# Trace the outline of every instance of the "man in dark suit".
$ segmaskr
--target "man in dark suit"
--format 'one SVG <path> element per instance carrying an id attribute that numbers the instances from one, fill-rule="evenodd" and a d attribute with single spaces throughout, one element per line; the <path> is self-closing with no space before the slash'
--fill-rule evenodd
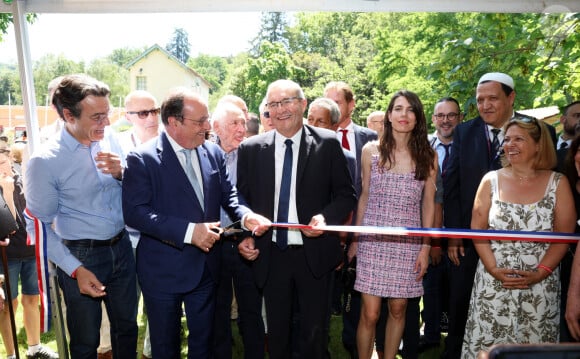
<path id="1" fill-rule="evenodd" d="M 362 186 L 361 175 L 361 164 L 360 157 L 363 146 L 368 142 L 377 139 L 377 133 L 370 129 L 355 124 L 352 120 L 352 114 L 356 105 L 354 93 L 348 84 L 341 81 L 327 83 L 325 87 L 323 96 L 331 99 L 336 102 L 340 110 L 340 120 L 336 131 L 338 140 L 341 142 L 342 146 L 353 153 L 357 162 L 356 179 L 355 185 L 357 196 L 360 194 Z"/>
<path id="2" fill-rule="evenodd" d="M 222 256 L 221 274 L 216 290 L 216 304 L 214 324 L 213 347 L 213 359 L 231 359 L 233 342 L 231 321 L 232 303 L 233 298 L 237 301 L 238 325 L 243 345 L 244 359 L 263 359 L 265 343 L 264 326 L 262 318 L 262 296 L 254 280 L 250 262 L 241 257 L 238 251 L 238 244 L 244 237 L 244 233 L 223 236 L 220 244 Z M 244 137 L 246 130 L 246 122 L 243 110 L 245 102 L 237 96 L 230 95 L 221 99 L 212 113 L 212 124 L 214 132 L 217 136 L 217 142 L 224 153 L 227 168 L 235 185 L 237 177 L 237 150 Z M 226 211 L 222 208 L 220 221 L 222 228 L 233 223 Z M 238 105 L 241 100 L 243 107 Z"/>
<path id="3" fill-rule="evenodd" d="M 299 85 L 289 80 L 278 80 L 269 85 L 267 93 L 267 109 L 276 130 L 250 138 L 241 144 L 238 151 L 238 189 L 253 210 L 279 222 L 294 222 L 312 225 L 341 224 L 355 205 L 356 197 L 345 158 L 333 132 L 303 125 L 303 116 L 307 103 L 303 92 Z M 270 359 L 289 358 L 292 351 L 290 347 L 292 308 L 295 297 L 299 308 L 298 351 L 301 358 L 323 358 L 326 352 L 326 335 L 325 325 L 328 302 L 330 274 L 340 261 L 342 252 L 339 240 L 335 234 L 313 229 L 289 230 L 279 228 L 268 232 L 264 235 L 246 239 L 239 245 L 240 253 L 254 262 L 253 268 L 257 284 L 264 289 L 268 329 L 268 345 Z"/>
<path id="4" fill-rule="evenodd" d="M 352 115 L 356 106 L 356 102 L 354 92 L 348 84 L 342 81 L 331 81 L 325 87 L 324 92 L 324 96 L 333 100 L 339 106 L 340 112 L 340 119 L 338 124 L 335 129 L 337 138 L 341 143 L 343 148 L 351 152 L 354 156 L 356 161 L 355 184 L 356 193 L 358 198 L 362 189 L 361 170 L 361 162 L 360 160 L 362 148 L 367 142 L 378 139 L 377 133 L 370 129 L 355 124 L 352 120 Z M 356 339 L 356 332 L 358 324 L 360 311 L 360 293 L 353 290 L 346 294 L 345 302 L 348 301 L 348 306 L 343 305 L 343 329 L 342 338 L 344 346 L 349 352 L 353 358 L 357 358 Z M 335 286 L 342 286 L 341 279 L 338 271 L 334 281 Z M 356 219 L 356 207 L 352 217 L 353 226 Z M 350 244 L 351 236 L 347 237 L 347 246 Z"/>
<path id="5" fill-rule="evenodd" d="M 501 168 L 501 145 L 503 141 L 503 127 L 514 115 L 515 88 L 513 78 L 503 73 L 487 73 L 479 79 L 476 91 L 476 98 L 479 116 L 456 127 L 454 132 L 452 148 L 444 181 L 444 223 L 446 228 L 470 228 L 473 203 L 477 189 L 483 176 L 489 171 Z M 465 239 L 448 239 L 448 256 L 451 263 L 449 270 L 449 324 L 444 357 L 452 359 L 460 358 L 470 298 L 478 257 L 471 240 Z M 555 143 L 555 132 L 553 127 L 548 127 Z"/>
<path id="6" fill-rule="evenodd" d="M 153 358 L 180 358 L 180 320 L 184 303 L 189 332 L 188 341 L 188 358 L 206 358 L 211 356 L 211 339 L 215 300 L 215 284 L 219 276 L 220 252 L 212 249 L 219 236 L 214 230 L 219 226 L 220 207 L 224 207 L 232 219 L 244 218 L 244 226 L 260 235 L 266 230 L 258 224 L 269 224 L 268 220 L 251 212 L 248 208 L 238 203 L 237 193 L 227 172 L 223 151 L 216 145 L 204 139 L 209 128 L 207 104 L 196 93 L 183 89 L 170 94 L 161 107 L 162 121 L 166 130 L 154 141 L 150 141 L 128 155 L 123 182 L 123 213 L 127 224 L 140 232 L 141 236 L 137 249 L 137 272 L 148 314 Z"/>

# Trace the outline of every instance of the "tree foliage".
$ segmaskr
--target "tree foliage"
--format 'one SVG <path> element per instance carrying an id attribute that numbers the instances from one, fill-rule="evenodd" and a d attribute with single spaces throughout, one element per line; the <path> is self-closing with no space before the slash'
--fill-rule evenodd
<path id="1" fill-rule="evenodd" d="M 353 119 L 360 124 L 372 110 L 384 109 L 393 93 L 402 88 L 416 92 L 422 100 L 428 117 L 437 99 L 447 96 L 456 96 L 469 118 L 476 114 L 474 98 L 476 82 L 484 72 L 499 71 L 510 74 L 516 82 L 516 109 L 561 105 L 580 98 L 580 14 L 406 13 L 296 13 L 290 25 L 285 13 L 263 13 L 261 29 L 254 40 L 252 51 L 230 58 L 201 55 L 189 60 L 189 45 L 186 32 L 177 28 L 167 49 L 207 79 L 212 85 L 210 104 L 223 94 L 232 93 L 245 99 L 251 111 L 256 112 L 270 82 L 283 78 L 289 78 L 301 84 L 309 101 L 321 95 L 327 82 L 342 79 L 350 84 L 356 94 L 357 104 Z M 49 79 L 60 74 L 78 71 L 86 71 L 107 82 L 117 97 L 126 89 L 125 70 L 120 67 L 142 51 L 124 48 L 116 50 L 104 60 L 94 62 L 88 67 L 57 57 L 42 59 L 33 67 L 38 99 L 42 99 Z M 6 103 L 8 91 L 13 99 L 19 99 L 19 89 L 13 85 L 18 81 L 17 69 L 2 67 L 0 71 L 0 103 Z M 6 20 L 0 13 L 0 34 Z"/>
<path id="2" fill-rule="evenodd" d="M 261 48 L 262 42 L 279 43 L 286 49 L 288 48 L 288 36 L 287 31 L 288 21 L 285 13 L 279 12 L 263 12 L 261 16 L 261 27 L 258 34 L 251 42 L 251 48 L 250 53 L 253 55 L 259 56 Z"/>
<path id="3" fill-rule="evenodd" d="M 261 44 L 259 57 L 249 58 L 244 66 L 235 70 L 234 78 L 230 88 L 231 92 L 241 97 L 245 100 L 250 111 L 257 112 L 259 105 L 263 99 L 267 89 L 268 84 L 278 79 L 293 78 L 297 75 L 302 73 L 302 69 L 295 67 L 291 58 L 284 48 L 282 44 L 278 43 L 273 44 L 266 41 Z"/>
<path id="4" fill-rule="evenodd" d="M 190 58 L 187 64 L 187 66 L 193 69 L 206 79 L 212 86 L 209 93 L 212 93 L 221 88 L 226 78 L 229 67 L 228 60 L 222 57 L 204 54 L 201 54 L 194 58 Z"/>
<path id="5" fill-rule="evenodd" d="M 183 63 L 185 64 L 188 62 L 190 55 L 190 45 L 187 31 L 182 28 L 176 28 L 174 31 L 173 36 L 167 45 L 165 49 Z"/>

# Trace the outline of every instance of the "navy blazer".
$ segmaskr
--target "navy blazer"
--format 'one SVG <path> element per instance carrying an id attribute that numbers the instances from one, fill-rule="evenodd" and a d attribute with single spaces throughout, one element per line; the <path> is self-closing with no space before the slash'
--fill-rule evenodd
<path id="1" fill-rule="evenodd" d="M 319 214 L 324 215 L 327 225 L 340 225 L 356 205 L 356 195 L 344 154 L 334 132 L 327 130 L 304 125 L 299 148 L 296 184 L 296 201 L 299 223 L 308 224 L 313 216 Z M 252 137 L 241 143 L 238 152 L 238 175 L 237 184 L 239 191 L 253 211 L 270 219 L 274 219 L 275 165 L 274 160 L 276 131 L 269 132 Z M 320 237 L 314 238 L 303 237 L 307 263 L 314 276 L 318 278 L 335 268 L 342 258 L 342 251 L 338 237 L 333 233 L 324 233 Z M 253 268 L 257 284 L 263 288 L 268 275 L 272 242 L 272 229 L 256 239 L 256 246 L 261 252 L 253 264 Z"/>
<path id="2" fill-rule="evenodd" d="M 362 190 L 362 184 L 361 161 L 361 155 L 363 146 L 368 142 L 378 139 L 378 134 L 373 130 L 358 125 L 353 123 L 354 127 L 355 140 L 356 150 L 356 177 L 355 187 L 358 199 Z M 354 225 L 355 218 L 353 218 L 353 223 Z"/>
<path id="3" fill-rule="evenodd" d="M 141 236 L 137 249 L 137 270 L 141 286 L 152 290 L 170 292 L 183 292 L 191 290 L 196 287 L 207 264 L 213 278 L 217 282 L 221 257 L 217 246 L 206 253 L 195 246 L 183 243 L 188 223 L 216 222 L 220 220 L 220 207 L 225 208 L 232 219 L 237 220 L 250 210 L 246 207 L 238 204 L 237 192 L 228 174 L 223 153 L 217 145 L 208 141 L 198 147 L 197 151 L 203 180 L 204 204 L 205 212 L 201 207 L 194 191 L 164 131 L 156 141 L 151 141 L 139 147 L 128 155 L 123 181 L 123 212 L 126 224 L 141 232 Z"/>
<path id="4" fill-rule="evenodd" d="M 454 130 L 452 149 L 447 166 L 447 170 L 444 179 L 444 222 L 446 228 L 470 228 L 474 200 L 481 180 L 488 171 L 501 168 L 500 156 L 491 156 L 486 124 L 480 116 L 459 125 Z M 553 126 L 546 124 L 551 137 L 554 142 L 556 137 Z"/>

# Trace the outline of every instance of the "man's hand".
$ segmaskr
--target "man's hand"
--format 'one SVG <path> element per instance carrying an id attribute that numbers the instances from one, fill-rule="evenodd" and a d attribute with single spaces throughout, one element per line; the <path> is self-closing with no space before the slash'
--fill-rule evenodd
<path id="1" fill-rule="evenodd" d="M 326 224 L 324 216 L 322 214 L 318 214 L 318 215 L 313 216 L 309 224 L 308 225 L 313 227 L 320 226 L 325 226 Z M 302 233 L 307 237 L 317 237 L 323 234 L 325 232 L 324 231 L 316 229 L 301 229 Z"/>
<path id="2" fill-rule="evenodd" d="M 248 237 L 243 240 L 242 240 L 238 246 L 238 248 L 240 255 L 246 259 L 251 261 L 255 260 L 258 256 L 259 254 L 259 250 L 255 248 L 255 242 L 254 238 L 250 237 Z"/>
<path id="3" fill-rule="evenodd" d="M 271 226 L 271 221 L 264 217 L 256 213 L 250 212 L 245 217 L 244 227 L 251 231 L 254 235 L 258 236 L 262 236 Z"/>
<path id="4" fill-rule="evenodd" d="M 79 289 L 81 294 L 88 295 L 95 298 L 106 296 L 105 287 L 96 277 L 91 271 L 82 266 L 81 266 L 76 269 L 76 277 Z"/>
<path id="5" fill-rule="evenodd" d="M 220 238 L 220 234 L 212 230 L 214 228 L 219 228 L 220 222 L 214 222 L 212 223 L 196 223 L 194 227 L 191 243 L 199 248 L 204 252 L 208 252 Z"/>
<path id="6" fill-rule="evenodd" d="M 104 174 L 111 174 L 112 177 L 118 180 L 122 180 L 123 173 L 123 169 L 120 158 L 117 154 L 108 152 L 98 152 L 95 160 L 97 164 L 97 168 Z"/>
<path id="7" fill-rule="evenodd" d="M 432 246 L 429 254 L 431 260 L 431 264 L 434 266 L 436 266 L 441 262 L 442 256 L 442 251 L 441 247 L 437 246 L 437 247 Z"/>
<path id="8" fill-rule="evenodd" d="M 459 267 L 460 263 L 460 257 L 463 257 L 465 254 L 463 243 L 463 239 L 459 238 L 449 238 L 448 247 L 448 256 L 452 263 Z"/>
<path id="9" fill-rule="evenodd" d="M 354 258 L 357 254 L 358 246 L 358 238 L 357 240 L 353 240 L 348 247 L 347 256 L 348 263 L 351 263 Z"/>

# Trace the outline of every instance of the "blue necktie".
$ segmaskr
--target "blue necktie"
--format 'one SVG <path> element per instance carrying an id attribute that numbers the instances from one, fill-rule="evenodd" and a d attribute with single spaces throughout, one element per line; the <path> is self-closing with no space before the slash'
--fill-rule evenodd
<path id="1" fill-rule="evenodd" d="M 185 156 L 185 166 L 184 170 L 194 190 L 199 202 L 202 209 L 204 209 L 204 204 L 203 192 L 197 177 L 194 171 L 191 160 L 192 150 L 188 149 L 182 149 L 181 151 Z"/>
<path id="2" fill-rule="evenodd" d="M 441 167 L 442 176 L 445 176 L 448 162 L 449 158 L 449 151 L 451 144 L 444 144 L 442 143 L 439 145 L 443 146 L 445 152 Z"/>
<path id="3" fill-rule="evenodd" d="M 289 205 L 290 199 L 290 191 L 292 176 L 293 153 L 292 148 L 293 141 L 286 138 L 285 143 L 286 147 L 283 166 L 281 182 L 278 205 L 277 222 L 287 222 L 288 220 Z M 277 229 L 276 240 L 277 245 L 281 250 L 285 250 L 288 245 L 288 229 L 284 228 Z"/>

